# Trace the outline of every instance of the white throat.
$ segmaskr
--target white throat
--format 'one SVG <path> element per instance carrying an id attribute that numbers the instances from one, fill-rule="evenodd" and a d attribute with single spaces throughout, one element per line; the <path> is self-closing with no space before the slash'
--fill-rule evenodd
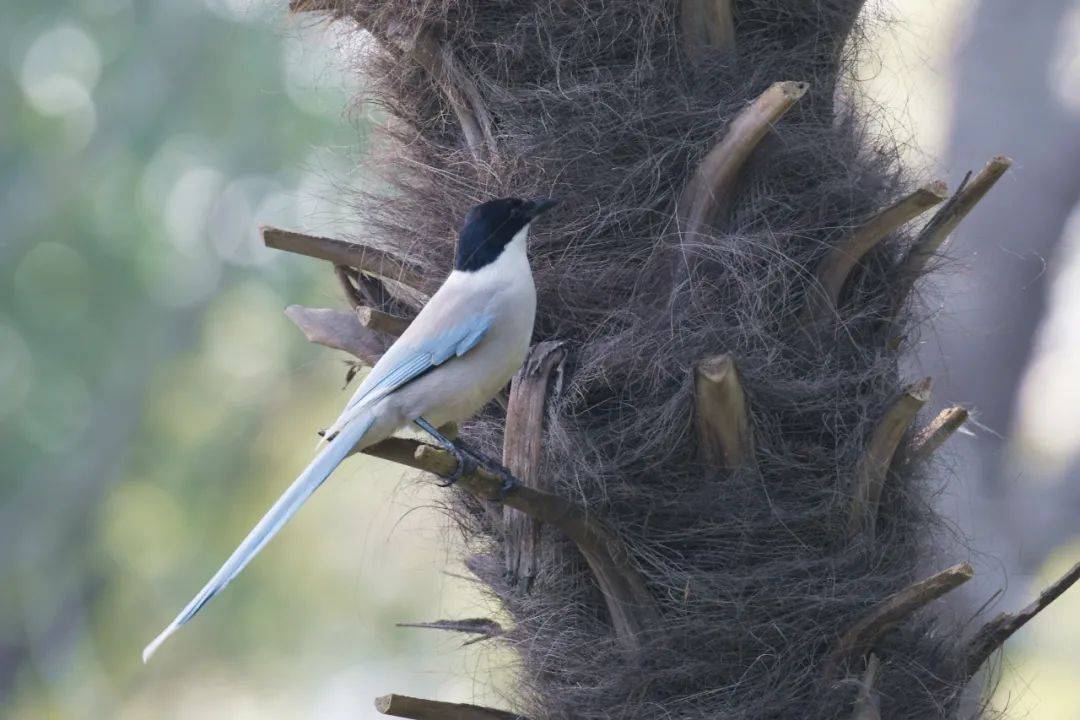
<path id="1" fill-rule="evenodd" d="M 471 287 L 476 287 L 515 284 L 519 282 L 531 282 L 531 273 L 527 253 L 528 224 L 517 232 L 494 261 L 477 270 L 471 271 L 453 270 L 446 281 L 454 284 L 466 283 Z"/>

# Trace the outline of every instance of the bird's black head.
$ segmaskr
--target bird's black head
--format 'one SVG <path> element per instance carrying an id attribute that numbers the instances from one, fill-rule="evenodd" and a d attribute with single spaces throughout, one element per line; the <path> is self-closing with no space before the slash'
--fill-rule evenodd
<path id="1" fill-rule="evenodd" d="M 555 205 L 556 201 L 548 199 L 525 200 L 518 198 L 500 198 L 473 207 L 466 217 L 464 225 L 459 235 L 455 264 L 455 269 L 461 271 L 476 271 L 496 260 L 518 232 L 539 215 Z"/>

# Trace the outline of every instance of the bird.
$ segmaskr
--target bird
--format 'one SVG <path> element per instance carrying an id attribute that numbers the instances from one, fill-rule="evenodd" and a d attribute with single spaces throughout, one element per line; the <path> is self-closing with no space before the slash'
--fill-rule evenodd
<path id="1" fill-rule="evenodd" d="M 188 622 L 245 568 L 350 453 L 369 447 L 403 429 L 416 425 L 455 455 L 459 464 L 451 483 L 478 459 L 463 443 L 446 438 L 437 428 L 451 422 L 460 422 L 474 415 L 503 389 L 523 363 L 530 344 L 536 311 L 536 292 L 527 252 L 527 239 L 532 222 L 558 203 L 551 198 L 527 199 L 506 196 L 476 205 L 468 212 L 458 236 L 453 269 L 408 327 L 375 364 L 335 421 L 324 433 L 322 443 L 313 460 L 270 508 L 211 579 L 142 652 L 144 664 L 171 635 Z M 503 473 L 505 489 L 514 479 Z"/>

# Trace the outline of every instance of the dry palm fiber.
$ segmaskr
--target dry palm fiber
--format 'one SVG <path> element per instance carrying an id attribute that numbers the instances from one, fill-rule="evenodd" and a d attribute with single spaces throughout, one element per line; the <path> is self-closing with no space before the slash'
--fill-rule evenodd
<path id="1" fill-rule="evenodd" d="M 912 237 L 893 231 L 854 266 L 827 326 L 805 322 L 816 268 L 868 218 L 913 190 L 915 184 L 901 169 L 895 141 L 870 135 L 849 70 L 858 49 L 857 0 L 736 0 L 733 47 L 689 48 L 679 18 L 688 2 L 645 0 L 432 1 L 372 0 L 332 4 L 337 16 L 353 18 L 379 40 L 362 65 L 370 89 L 363 102 L 380 106 L 389 117 L 386 140 L 366 167 L 386 184 L 356 198 L 363 238 L 415 264 L 434 286 L 451 265 L 456 224 L 471 205 L 497 195 L 552 196 L 563 202 L 532 234 L 531 253 L 540 298 L 535 340 L 562 339 L 570 350 L 564 387 L 548 408 L 541 472 L 555 493 L 580 503 L 617 532 L 659 606 L 660 618 L 632 656 L 614 639 L 605 603 L 587 567 L 568 539 L 545 525 L 541 570 L 528 594 L 507 586 L 500 534 L 482 505 L 462 495 L 452 508 L 474 552 L 470 565 L 515 622 L 496 642 L 507 642 L 520 657 L 520 683 L 506 699 L 529 718 L 830 718 L 850 715 L 856 683 L 826 676 L 831 646 L 876 602 L 912 583 L 930 557 L 929 540 L 937 527 L 918 467 L 894 466 L 884 488 L 875 536 L 850 543 L 847 523 L 854 479 L 876 425 L 907 384 L 896 365 L 911 325 L 901 262 Z M 874 646 L 884 660 L 878 685 L 884 718 L 947 717 L 958 685 L 953 627 L 938 627 L 925 612 L 898 624 Z M 807 83 L 809 89 L 754 150 L 713 221 L 691 235 L 675 219 L 681 192 L 736 116 L 776 81 Z M 701 461 L 694 430 L 693 367 L 720 352 L 735 358 L 751 416 L 756 462 L 731 472 Z M 503 413 L 494 403 L 462 436 L 495 457 L 502 442 Z M 857 657 L 846 668 L 853 677 L 863 670 Z"/>

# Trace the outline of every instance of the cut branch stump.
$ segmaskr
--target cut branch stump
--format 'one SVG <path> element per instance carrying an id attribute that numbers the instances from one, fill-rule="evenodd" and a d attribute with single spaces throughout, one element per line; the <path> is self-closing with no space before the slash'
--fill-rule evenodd
<path id="1" fill-rule="evenodd" d="M 1002 155 L 991 159 L 983 169 L 969 182 L 963 184 L 920 233 L 904 261 L 903 273 L 910 281 L 918 277 L 923 273 L 928 261 L 937 254 L 948 237 L 1012 165 L 1012 160 Z"/>
<path id="2" fill-rule="evenodd" d="M 524 485 L 546 491 L 550 489 L 539 471 L 541 457 L 544 413 L 553 375 L 556 389 L 561 383 L 562 365 L 566 356 L 563 343 L 550 341 L 538 344 L 531 349 L 522 368 L 513 379 L 508 402 L 503 447 L 503 463 Z M 529 591 L 538 571 L 540 562 L 540 523 L 529 516 L 506 506 L 503 519 L 506 573 L 507 583 L 522 592 Z"/>
<path id="3" fill-rule="evenodd" d="M 355 243 L 276 228 L 264 225 L 261 230 L 264 243 L 267 247 L 327 261 L 335 265 L 355 268 L 362 273 L 375 276 L 420 291 L 426 287 L 425 281 L 410 265 L 387 252 Z"/>
<path id="4" fill-rule="evenodd" d="M 875 643 L 885 632 L 923 607 L 971 579 L 975 573 L 967 562 L 949 568 L 903 589 L 877 603 L 853 626 L 841 635 L 827 661 L 827 675 L 831 676 L 844 660 L 857 654 L 861 655 L 870 651 Z"/>
<path id="5" fill-rule="evenodd" d="M 732 13 L 732 0 L 682 0 L 680 7 L 680 26 L 684 48 L 690 57 L 697 57 L 709 50 L 722 51 L 732 50 L 735 43 L 734 19 Z"/>
<path id="6" fill-rule="evenodd" d="M 735 363 L 731 356 L 724 354 L 702 361 L 695 369 L 695 413 L 699 450 L 703 460 L 727 471 L 735 471 L 754 459 L 754 440 L 745 398 L 739 379 Z"/>
<path id="7" fill-rule="evenodd" d="M 930 396 L 931 378 L 925 378 L 909 388 L 887 411 L 874 430 L 864 454 L 856 468 L 855 485 L 848 520 L 848 535 L 850 539 L 861 537 L 872 540 L 875 534 L 879 504 L 885 481 L 896 450 L 915 417 Z"/>
<path id="8" fill-rule="evenodd" d="M 855 231 L 840 244 L 831 249 L 815 270 L 814 281 L 808 291 L 803 316 L 803 326 L 812 327 L 827 325 L 834 320 L 843 288 L 858 262 L 882 240 L 931 207 L 945 200 L 947 189 L 945 184 L 939 181 L 920 188 L 864 221 Z"/>
<path id="9" fill-rule="evenodd" d="M 332 309 L 318 308 L 309 308 L 293 304 L 285 310 L 285 314 L 304 334 L 309 341 L 333 349 L 344 351 L 356 357 L 366 364 L 373 366 L 388 347 L 379 336 L 361 324 L 354 313 Z"/>
<path id="10" fill-rule="evenodd" d="M 393 694 L 378 697 L 375 701 L 375 709 L 382 714 L 414 720 L 526 720 L 520 716 L 506 711 L 468 704 L 451 703 Z"/>
<path id="11" fill-rule="evenodd" d="M 906 462 L 910 464 L 924 462 L 955 432 L 965 423 L 970 413 L 964 408 L 957 405 L 943 410 L 924 428 L 919 431 L 913 439 L 906 456 Z"/>
<path id="12" fill-rule="evenodd" d="M 498 637 L 504 635 L 504 630 L 500 624 L 488 618 L 467 618 L 458 620 L 438 620 L 429 622 L 411 623 L 396 623 L 397 627 L 408 628 L 431 629 L 469 634 L 478 636 L 463 643 L 463 645 L 469 645 L 479 641 Z"/>
<path id="13" fill-rule="evenodd" d="M 998 649 L 1016 632 L 1058 598 L 1080 579 L 1080 563 L 1076 563 L 1070 570 L 1044 590 L 1035 601 L 1017 613 L 1002 613 L 982 627 L 969 642 L 964 657 L 963 673 L 967 679 L 973 677 L 990 656 Z"/>
<path id="14" fill-rule="evenodd" d="M 772 127 L 808 91 L 809 85 L 803 82 L 785 81 L 774 83 L 733 119 L 724 137 L 706 154 L 680 196 L 676 209 L 676 217 L 681 237 L 682 263 L 685 269 L 690 266 L 691 245 L 697 241 L 697 235 L 705 230 L 728 207 L 741 171 L 754 150 Z"/>

